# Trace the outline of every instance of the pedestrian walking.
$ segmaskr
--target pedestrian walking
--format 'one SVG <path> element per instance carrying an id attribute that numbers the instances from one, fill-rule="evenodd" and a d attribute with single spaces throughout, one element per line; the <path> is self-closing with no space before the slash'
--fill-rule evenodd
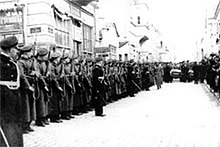
<path id="1" fill-rule="evenodd" d="M 194 74 L 193 75 L 194 79 L 193 77 L 194 81 L 195 82 L 193 83 L 198 84 L 198 82 L 200 78 L 200 66 L 196 63 L 198 62 L 194 62 L 194 64 L 192 68 Z"/>

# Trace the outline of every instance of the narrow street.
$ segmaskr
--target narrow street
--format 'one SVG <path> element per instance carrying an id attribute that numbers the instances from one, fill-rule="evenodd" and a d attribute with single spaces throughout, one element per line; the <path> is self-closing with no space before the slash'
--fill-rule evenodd
<path id="1" fill-rule="evenodd" d="M 77 117 L 74 119 L 57 124 L 52 124 L 43 128 L 34 126 L 35 132 L 24 135 L 25 147 L 220 147 L 220 107 L 217 101 L 204 85 L 196 85 L 192 83 L 185 83 L 173 82 L 175 83 L 163 84 L 162 89 L 157 90 L 155 86 L 149 91 L 143 91 L 139 93 L 134 97 L 129 97 L 110 104 L 105 107 L 104 111 L 107 116 L 103 117 L 95 117 L 94 112 L 90 112 Z"/>

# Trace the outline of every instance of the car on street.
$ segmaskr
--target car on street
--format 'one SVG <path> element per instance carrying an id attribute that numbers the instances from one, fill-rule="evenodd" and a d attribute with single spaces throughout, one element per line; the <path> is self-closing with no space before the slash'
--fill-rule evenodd
<path id="1" fill-rule="evenodd" d="M 172 70 L 171 68 L 170 74 L 172 78 L 176 79 L 181 78 L 181 70 L 177 68 L 173 68 Z"/>

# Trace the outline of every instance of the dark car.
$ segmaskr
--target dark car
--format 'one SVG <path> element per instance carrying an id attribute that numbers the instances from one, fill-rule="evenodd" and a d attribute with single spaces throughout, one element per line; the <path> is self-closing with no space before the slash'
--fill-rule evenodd
<path id="1" fill-rule="evenodd" d="M 178 79 L 176 78 L 181 78 L 181 70 L 177 68 L 172 68 L 174 69 L 171 69 L 170 73 L 172 78 Z"/>

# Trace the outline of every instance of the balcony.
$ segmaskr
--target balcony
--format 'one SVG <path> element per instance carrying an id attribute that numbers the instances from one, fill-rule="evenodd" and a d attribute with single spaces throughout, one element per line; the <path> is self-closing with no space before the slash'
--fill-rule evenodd
<path id="1" fill-rule="evenodd" d="M 68 1 L 74 2 L 80 5 L 81 6 L 86 6 L 90 3 L 94 1 L 98 2 L 98 0 L 70 0 Z"/>

